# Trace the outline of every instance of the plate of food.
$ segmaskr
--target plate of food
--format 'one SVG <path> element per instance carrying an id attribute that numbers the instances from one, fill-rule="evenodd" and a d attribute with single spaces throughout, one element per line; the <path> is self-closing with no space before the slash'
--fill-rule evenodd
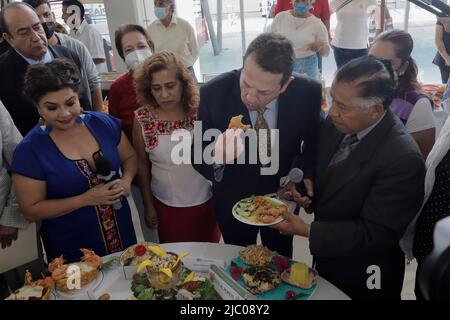
<path id="1" fill-rule="evenodd" d="M 291 265 L 291 267 L 284 270 L 281 274 L 281 280 L 291 285 L 304 289 L 310 289 L 313 285 L 318 275 L 317 271 L 309 267 L 305 264 L 300 262 L 296 262 Z"/>
<path id="2" fill-rule="evenodd" d="M 55 283 L 56 290 L 61 297 L 72 298 L 79 294 L 87 292 L 89 290 L 93 290 L 99 286 L 103 279 L 103 274 L 100 268 L 102 261 L 100 257 L 93 251 L 88 249 L 79 249 L 83 254 L 81 261 L 72 263 L 66 264 L 63 256 L 56 258 L 50 262 L 48 268 L 51 273 L 51 277 Z M 77 272 L 79 272 L 79 279 L 77 279 Z"/>
<path id="3" fill-rule="evenodd" d="M 282 282 L 281 278 L 279 273 L 274 270 L 267 267 L 254 266 L 250 266 L 243 269 L 242 274 L 241 273 L 244 283 L 244 287 L 251 293 L 257 295 L 266 292 L 275 288 L 279 286 Z"/>
<path id="4" fill-rule="evenodd" d="M 240 221 L 247 224 L 257 226 L 267 226 L 279 223 L 284 220 L 283 214 L 288 211 L 288 206 L 282 201 L 278 199 L 265 196 L 253 196 L 241 200 L 234 205 L 232 209 L 232 213 L 235 218 Z"/>
<path id="5" fill-rule="evenodd" d="M 53 281 L 51 277 L 46 277 L 46 278 L 34 281 L 30 272 L 26 270 L 24 285 L 18 289 L 8 296 L 5 300 L 56 300 L 52 289 L 53 285 Z"/>
<path id="6" fill-rule="evenodd" d="M 122 253 L 120 257 L 120 261 L 122 266 L 136 266 L 136 267 L 144 261 L 150 259 L 155 255 L 150 249 L 151 246 L 155 246 L 156 244 L 148 242 L 140 242 L 129 247 Z"/>
<path id="7" fill-rule="evenodd" d="M 277 254 L 264 246 L 260 245 L 250 245 L 246 247 L 246 248 L 239 252 L 239 257 L 245 264 L 255 266 L 264 266 L 272 262 L 273 257 Z"/>

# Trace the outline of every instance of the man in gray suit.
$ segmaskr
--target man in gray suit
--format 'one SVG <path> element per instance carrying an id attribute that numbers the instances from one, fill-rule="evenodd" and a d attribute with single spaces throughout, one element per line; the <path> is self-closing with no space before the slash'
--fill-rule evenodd
<path id="1" fill-rule="evenodd" d="M 403 282 L 405 258 L 398 244 L 407 226 L 421 206 L 424 190 L 423 184 L 425 171 L 423 159 L 417 145 L 407 133 L 403 125 L 388 108 L 395 93 L 394 75 L 389 61 L 380 61 L 368 55 L 351 61 L 342 67 L 337 73 L 331 88 L 332 104 L 328 117 L 322 124 L 315 184 L 315 196 L 312 202 L 298 193 L 293 186 L 281 193 L 292 196 L 302 206 L 308 205 L 315 215 L 315 220 L 310 226 L 297 216 L 287 214 L 284 221 L 274 227 L 284 234 L 295 234 L 309 238 L 310 250 L 314 258 L 315 266 L 321 276 L 333 283 L 353 299 L 399 299 Z"/>

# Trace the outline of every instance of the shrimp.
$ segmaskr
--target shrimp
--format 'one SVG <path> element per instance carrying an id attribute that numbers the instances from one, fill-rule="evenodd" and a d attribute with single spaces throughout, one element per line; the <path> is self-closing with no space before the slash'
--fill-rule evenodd
<path id="1" fill-rule="evenodd" d="M 102 262 L 100 256 L 96 255 L 94 251 L 87 249 L 81 248 L 80 250 L 83 254 L 83 258 L 82 256 L 81 261 L 85 262 L 92 267 L 96 269 L 102 264 Z"/>

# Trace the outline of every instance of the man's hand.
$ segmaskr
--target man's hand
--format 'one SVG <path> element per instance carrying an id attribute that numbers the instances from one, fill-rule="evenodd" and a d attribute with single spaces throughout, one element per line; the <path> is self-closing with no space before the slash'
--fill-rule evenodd
<path id="1" fill-rule="evenodd" d="M 309 237 L 309 225 L 304 222 L 300 217 L 288 212 L 283 215 L 284 220 L 274 225 L 269 226 L 277 230 L 284 235 L 297 235 L 305 237 Z"/>
<path id="2" fill-rule="evenodd" d="M 220 164 L 231 163 L 241 155 L 244 150 L 244 145 L 242 137 L 243 131 L 242 129 L 228 129 L 218 137 L 214 149 L 214 159 L 216 164 Z"/>
<path id="3" fill-rule="evenodd" d="M 304 179 L 303 183 L 304 182 L 307 193 L 305 196 L 297 191 L 293 182 L 291 182 L 285 187 L 278 190 L 277 195 L 280 199 L 292 200 L 296 202 L 300 206 L 307 209 L 311 205 L 312 199 L 314 196 L 314 188 L 312 180 L 308 179 Z"/>
<path id="4" fill-rule="evenodd" d="M 17 236 L 18 230 L 17 228 L 0 225 L 0 239 L 1 245 L 3 249 L 7 247 L 11 246 L 12 242 L 16 240 L 17 240 Z"/>

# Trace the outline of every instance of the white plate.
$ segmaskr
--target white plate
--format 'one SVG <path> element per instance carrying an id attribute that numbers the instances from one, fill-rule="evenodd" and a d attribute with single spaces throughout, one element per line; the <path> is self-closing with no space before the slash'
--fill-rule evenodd
<path id="1" fill-rule="evenodd" d="M 90 296 L 89 293 L 92 292 L 99 287 L 102 282 L 104 278 L 103 270 L 99 270 L 95 279 L 89 283 L 77 290 L 68 291 L 66 292 L 59 290 L 58 290 L 55 285 L 55 292 L 56 290 L 58 296 L 64 299 L 68 299 L 70 300 L 77 299 L 81 297 L 83 301 L 84 300 L 90 300 Z"/>
<path id="2" fill-rule="evenodd" d="M 268 226 L 276 224 L 284 220 L 285 219 L 281 216 L 276 219 L 271 223 L 266 223 L 256 222 L 249 220 L 248 219 L 237 214 L 236 209 L 237 205 L 242 201 L 250 198 L 246 198 L 241 200 L 234 205 L 232 209 L 232 213 L 234 217 L 235 218 L 241 222 L 247 224 L 255 226 Z M 277 203 L 286 205 L 284 202 L 278 199 L 265 196 L 268 198 L 272 201 Z"/>

